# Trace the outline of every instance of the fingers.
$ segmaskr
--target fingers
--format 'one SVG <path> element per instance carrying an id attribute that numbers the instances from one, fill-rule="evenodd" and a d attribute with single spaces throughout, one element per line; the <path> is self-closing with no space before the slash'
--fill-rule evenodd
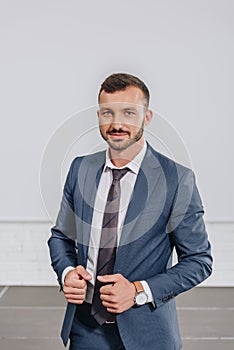
<path id="1" fill-rule="evenodd" d="M 112 274 L 114 275 L 109 275 L 97 276 L 97 278 L 100 282 L 107 283 L 115 283 L 120 281 L 123 277 L 121 274 Z"/>
<path id="2" fill-rule="evenodd" d="M 83 266 L 77 266 L 75 269 L 68 272 L 65 278 L 63 289 L 64 295 L 68 302 L 76 304 L 82 304 L 85 299 L 86 295 L 87 287 L 87 280 L 91 280 L 91 275 L 85 270 Z"/>
<path id="3" fill-rule="evenodd" d="M 108 312 L 117 313 L 120 311 L 119 304 L 119 299 L 116 291 L 114 287 L 115 285 L 114 283 L 111 283 L 100 288 L 100 298 L 102 301 L 103 306 L 106 307 Z M 113 282 L 113 278 L 111 278 L 112 282 Z"/>
<path id="4" fill-rule="evenodd" d="M 107 295 L 102 294 L 100 295 L 100 299 L 101 299 L 104 306 L 109 307 L 113 304 L 117 303 L 118 301 L 115 295 Z"/>
<path id="5" fill-rule="evenodd" d="M 76 304 L 82 304 L 86 297 L 87 285 L 85 280 L 79 280 L 79 287 L 69 286 L 64 285 L 63 291 L 64 293 L 64 295 L 68 302 Z"/>
<path id="6" fill-rule="evenodd" d="M 64 282 L 64 287 L 70 287 L 82 289 L 87 285 L 87 283 L 85 279 L 82 279 L 78 276 L 76 271 L 74 270 L 72 271 L 70 271 L 67 275 Z"/>
<path id="7" fill-rule="evenodd" d="M 107 311 L 118 314 L 123 312 L 127 310 L 132 307 L 134 303 L 135 289 L 134 285 L 123 276 L 120 274 L 116 274 L 112 275 L 98 276 L 98 280 L 101 282 L 108 283 L 100 288 L 100 297 L 102 301 L 103 306 L 107 308 Z"/>
<path id="8" fill-rule="evenodd" d="M 80 266 L 77 266 L 75 270 L 76 270 L 76 271 L 80 277 L 86 280 L 91 280 L 92 278 L 92 277 L 83 266 L 79 265 Z"/>
<path id="9" fill-rule="evenodd" d="M 86 292 L 86 290 L 76 289 L 77 288 L 72 288 L 72 289 L 66 291 L 64 294 L 68 302 L 76 304 L 82 304 L 85 298 Z"/>
<path id="10" fill-rule="evenodd" d="M 120 274 L 114 274 L 112 275 L 108 275 L 98 276 L 97 278 L 100 282 L 104 283 L 108 283 L 108 284 L 100 288 L 100 293 L 110 295 L 114 293 L 114 291 L 113 287 L 115 284 L 115 283 L 119 282 L 125 278 Z"/>
<path id="11" fill-rule="evenodd" d="M 84 280 L 80 280 L 70 278 L 66 279 L 64 283 L 63 290 L 66 293 L 72 292 L 70 291 L 73 290 L 75 295 L 75 291 L 80 290 L 86 290 L 87 288 L 87 282 Z"/>
<path id="12" fill-rule="evenodd" d="M 79 305 L 83 304 L 84 300 L 84 297 L 80 298 L 82 297 L 78 298 L 76 298 L 70 297 L 72 298 L 68 297 L 70 298 L 66 298 L 67 302 L 74 304 Z"/>
<path id="13" fill-rule="evenodd" d="M 101 294 L 100 297 L 102 301 L 103 306 L 106 307 L 108 312 L 118 313 L 119 309 L 118 301 L 115 295 L 105 295 Z"/>
<path id="14" fill-rule="evenodd" d="M 124 311 L 123 305 L 121 305 L 121 302 L 116 295 L 111 296 L 105 295 L 101 295 L 101 298 L 103 306 L 106 307 L 108 312 L 115 313 L 120 313 Z"/>
<path id="15" fill-rule="evenodd" d="M 100 293 L 104 295 L 114 295 L 114 291 L 113 288 L 114 284 L 107 284 L 109 285 L 105 285 L 100 288 Z"/>
<path id="16" fill-rule="evenodd" d="M 65 282 L 63 289 L 64 294 L 82 294 L 86 293 L 87 288 L 87 284 L 85 280 L 77 280 L 79 281 L 74 281 L 77 283 L 72 283 L 70 284 Z"/>
<path id="17" fill-rule="evenodd" d="M 84 284 L 85 286 L 87 281 L 92 279 L 91 275 L 87 272 L 83 266 L 79 265 L 74 269 L 68 272 L 66 276 L 65 277 L 64 285 L 78 288 L 82 288 Z M 81 284 L 80 281 L 83 281 Z"/>

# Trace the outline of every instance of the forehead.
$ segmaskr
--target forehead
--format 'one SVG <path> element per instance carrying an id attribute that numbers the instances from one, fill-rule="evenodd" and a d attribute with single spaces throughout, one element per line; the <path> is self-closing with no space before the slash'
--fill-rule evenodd
<path id="1" fill-rule="evenodd" d="M 134 86 L 130 86 L 123 90 L 117 91 L 113 93 L 108 93 L 104 91 L 101 92 L 100 97 L 99 104 L 101 105 L 105 105 L 105 106 L 113 104 L 121 104 L 140 105 L 144 106 L 145 102 L 145 99 L 142 91 L 138 88 Z"/>

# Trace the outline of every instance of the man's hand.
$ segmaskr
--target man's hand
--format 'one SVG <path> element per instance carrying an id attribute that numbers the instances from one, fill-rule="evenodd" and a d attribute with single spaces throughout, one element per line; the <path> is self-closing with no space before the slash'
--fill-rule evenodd
<path id="1" fill-rule="evenodd" d="M 115 274 L 111 275 L 98 276 L 97 279 L 101 282 L 106 283 L 110 283 L 100 288 L 100 297 L 102 301 L 102 304 L 106 307 L 108 312 L 115 313 L 121 313 L 131 308 L 134 304 L 134 299 L 136 291 L 134 285 L 130 282 L 124 277 L 120 274 Z"/>
<path id="2" fill-rule="evenodd" d="M 65 278 L 63 290 L 65 297 L 66 298 L 68 302 L 75 304 L 82 304 L 85 299 L 86 295 L 87 287 L 87 281 L 92 279 L 91 275 L 87 272 L 83 266 L 79 265 L 75 269 L 68 272 Z"/>

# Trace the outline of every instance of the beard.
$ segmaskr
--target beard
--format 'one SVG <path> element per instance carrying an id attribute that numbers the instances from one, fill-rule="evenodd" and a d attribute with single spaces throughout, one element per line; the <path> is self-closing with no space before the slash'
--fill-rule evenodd
<path id="1" fill-rule="evenodd" d="M 115 133 L 117 134 L 126 133 L 126 131 L 122 129 L 118 129 L 118 130 L 114 128 L 113 127 L 106 131 L 107 135 L 107 136 L 103 134 L 103 133 L 100 127 L 100 132 L 102 137 L 108 144 L 110 148 L 117 151 L 121 151 L 126 149 L 141 139 L 143 135 L 144 131 L 144 122 L 143 122 L 140 128 L 134 133 L 132 137 L 131 138 L 131 133 L 127 131 L 127 132 L 130 137 L 126 140 L 122 139 L 118 140 L 111 140 L 108 138 L 108 134 Z"/>

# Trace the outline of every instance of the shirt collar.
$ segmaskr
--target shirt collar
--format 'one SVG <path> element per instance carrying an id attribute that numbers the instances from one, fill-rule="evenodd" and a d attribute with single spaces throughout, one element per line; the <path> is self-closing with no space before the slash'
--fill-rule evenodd
<path id="1" fill-rule="evenodd" d="M 145 141 L 143 147 L 141 150 L 132 161 L 131 161 L 122 167 L 121 168 L 117 168 L 112 162 L 109 155 L 109 149 L 107 149 L 106 154 L 106 160 L 104 168 L 104 171 L 108 171 L 110 169 L 117 169 L 128 168 L 134 173 L 137 175 L 139 171 L 141 164 L 145 155 L 147 149 L 147 145 Z"/>

